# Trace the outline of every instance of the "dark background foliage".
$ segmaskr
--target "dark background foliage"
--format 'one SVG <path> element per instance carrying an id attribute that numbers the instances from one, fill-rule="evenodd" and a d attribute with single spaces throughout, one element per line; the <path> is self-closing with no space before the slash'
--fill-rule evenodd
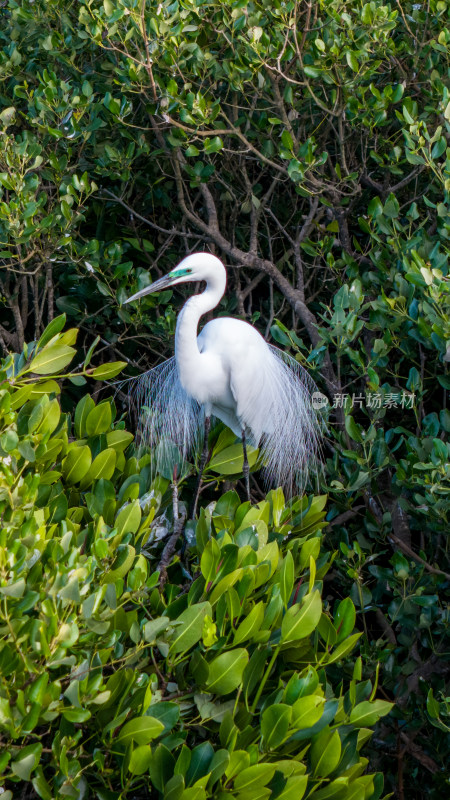
<path id="1" fill-rule="evenodd" d="M 379 663 L 382 691 L 397 704 L 372 741 L 372 764 L 385 772 L 389 788 L 400 797 L 444 797 L 447 787 L 448 679 L 448 409 L 449 314 L 447 264 L 449 245 L 450 127 L 448 2 L 372 2 L 138 3 L 131 0 L 7 2 L 0 6 L 0 178 L 1 300 L 0 343 L 5 351 L 20 351 L 60 311 L 79 329 L 80 359 L 98 335 L 100 359 L 127 361 L 130 376 L 143 371 L 172 353 L 175 320 L 183 298 L 178 291 L 144 299 L 137 312 L 121 306 L 126 297 L 167 271 L 187 252 L 207 249 L 222 257 L 228 268 L 228 292 L 217 312 L 247 319 L 306 366 L 331 403 L 324 489 L 329 494 L 327 540 L 339 553 L 326 586 L 331 599 L 350 594 L 358 610 L 366 667 L 371 676 Z M 62 405 L 69 409 L 84 390 L 81 376 L 63 392 Z M 98 383 L 93 390 L 102 397 L 108 390 Z"/>

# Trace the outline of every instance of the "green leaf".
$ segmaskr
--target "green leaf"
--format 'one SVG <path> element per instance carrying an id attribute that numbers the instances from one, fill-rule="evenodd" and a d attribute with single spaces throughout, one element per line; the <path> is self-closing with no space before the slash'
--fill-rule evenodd
<path id="1" fill-rule="evenodd" d="M 436 700 L 433 695 L 433 690 L 430 688 L 427 695 L 427 699 L 426 703 L 427 707 L 427 711 L 432 719 L 438 719 L 440 715 L 440 709 L 439 704 Z"/>
<path id="2" fill-rule="evenodd" d="M 205 140 L 204 150 L 206 154 L 216 153 L 220 151 L 223 147 L 223 141 L 218 135 L 211 140 Z"/>
<path id="3" fill-rule="evenodd" d="M 221 475 L 233 475 L 242 472 L 243 466 L 243 449 L 241 444 L 235 444 L 222 450 L 216 455 L 211 458 L 207 465 L 207 469 Z M 253 467 L 257 460 L 259 451 L 247 445 L 247 452 L 249 467 Z"/>
<path id="4" fill-rule="evenodd" d="M 292 719 L 291 726 L 297 730 L 301 730 L 313 727 L 320 719 L 323 714 L 325 699 L 317 695 L 308 695 L 297 699 L 292 707 Z"/>
<path id="5" fill-rule="evenodd" d="M 21 748 L 18 756 L 11 764 L 11 769 L 14 775 L 15 775 L 24 781 L 29 781 L 33 770 L 38 766 L 43 746 L 39 743 L 37 743 Z"/>
<path id="6" fill-rule="evenodd" d="M 0 587 L 0 593 L 5 597 L 11 597 L 17 599 L 23 596 L 26 588 L 25 578 L 21 578 L 16 581 Z"/>
<path id="7" fill-rule="evenodd" d="M 29 385 L 28 388 L 32 390 L 30 395 L 31 399 L 38 399 L 44 394 L 50 395 L 51 394 L 60 394 L 60 387 L 57 382 L 53 380 L 50 380 Z"/>
<path id="8" fill-rule="evenodd" d="M 109 571 L 106 572 L 102 577 L 101 582 L 109 584 L 114 583 L 119 579 L 123 578 L 129 571 L 133 564 L 135 556 L 135 549 L 130 545 L 126 544 L 124 545 L 120 545 L 118 549 L 118 554 Z"/>
<path id="9" fill-rule="evenodd" d="M 148 253 L 155 251 L 155 247 L 153 243 L 147 239 L 143 238 L 138 239 L 134 237 L 124 237 L 124 240 L 128 242 L 137 250 L 141 251 L 142 249 Z M 119 361 L 114 363 L 120 363 Z"/>
<path id="10" fill-rule="evenodd" d="M 187 784 L 198 785 L 198 781 L 205 776 L 209 772 L 209 768 L 214 752 L 212 745 L 209 741 L 205 741 L 193 748 L 190 762 L 185 779 Z"/>
<path id="11" fill-rule="evenodd" d="M 3 450 L 8 453 L 14 450 L 17 446 L 19 441 L 19 437 L 15 431 L 10 429 L 1 435 L 0 440 L 0 444 Z"/>
<path id="12" fill-rule="evenodd" d="M 440 158 L 440 157 L 445 151 L 447 147 L 447 142 L 445 137 L 442 135 L 436 143 L 433 146 L 431 153 L 431 157 L 434 159 Z"/>
<path id="13" fill-rule="evenodd" d="M 410 392 L 415 393 L 419 389 L 421 382 L 420 375 L 416 367 L 410 367 L 408 379 L 406 386 Z"/>
<path id="14" fill-rule="evenodd" d="M 380 198 L 376 196 L 371 199 L 371 200 L 368 206 L 368 213 L 370 216 L 377 217 L 382 215 L 383 211 L 383 205 Z"/>
<path id="15" fill-rule="evenodd" d="M 175 774 L 167 783 L 165 787 L 164 800 L 180 800 L 183 794 L 184 786 L 184 779 L 183 775 L 179 774 Z"/>
<path id="16" fill-rule="evenodd" d="M 204 788 L 200 786 L 188 788 L 183 791 L 181 796 L 181 800 L 206 800 L 207 796 Z M 167 795 L 165 795 L 165 800 L 167 800 Z"/>
<path id="17" fill-rule="evenodd" d="M 230 752 L 230 760 L 225 772 L 226 775 L 229 779 L 240 773 L 250 765 L 250 756 L 246 751 L 238 749 Z M 222 724 L 221 728 L 221 738 L 222 744 L 226 744 L 226 729 L 231 733 L 237 728 L 234 724 L 232 715 L 230 714 Z M 222 731 L 222 728 L 226 728 Z"/>
<path id="18" fill-rule="evenodd" d="M 341 601 L 338 606 L 334 618 L 334 626 L 337 632 L 337 638 L 336 642 L 338 643 L 345 639 L 350 635 L 354 628 L 356 620 L 356 610 L 351 598 L 348 597 Z"/>
<path id="19" fill-rule="evenodd" d="M 86 435 L 86 420 L 88 415 L 95 406 L 93 399 L 87 394 L 78 402 L 75 411 L 75 416 L 74 420 L 77 437 L 81 439 Z"/>
<path id="20" fill-rule="evenodd" d="M 114 449 L 107 448 L 98 454 L 92 463 L 85 477 L 84 482 L 87 487 L 100 478 L 106 479 L 110 479 L 114 472 L 116 461 L 116 453 Z"/>
<path id="21" fill-rule="evenodd" d="M 308 65 L 304 65 L 304 73 L 309 77 L 316 78 L 320 78 L 322 75 L 322 70 L 319 68 Z"/>
<path id="22" fill-rule="evenodd" d="M 281 642 L 284 643 L 302 639 L 310 635 L 316 627 L 320 619 L 322 611 L 322 604 L 320 594 L 318 590 L 314 590 L 313 592 L 306 595 L 303 599 L 301 604 L 295 604 L 288 609 L 283 619 L 281 629 Z"/>
<path id="23" fill-rule="evenodd" d="M 62 330 L 65 324 L 66 320 L 66 314 L 61 314 L 53 319 L 45 329 L 37 343 L 36 348 L 37 352 L 41 350 L 52 338 Z"/>
<path id="24" fill-rule="evenodd" d="M 245 667 L 249 659 L 248 652 L 244 649 L 238 649 L 226 652 L 216 657 L 209 665 L 208 679 L 206 684 L 209 692 L 220 695 L 225 695 L 236 689 L 240 685 Z"/>
<path id="25" fill-rule="evenodd" d="M 220 516 L 226 517 L 234 520 L 235 513 L 240 503 L 240 498 L 235 490 L 230 490 L 221 496 L 214 507 L 213 517 Z"/>
<path id="26" fill-rule="evenodd" d="M 127 745 L 131 742 L 136 742 L 139 746 L 146 745 L 151 741 L 159 736 L 164 731 L 164 725 L 158 720 L 150 716 L 142 716 L 133 719 L 126 723 L 121 729 L 115 740 L 118 744 Z"/>
<path id="27" fill-rule="evenodd" d="M 254 650 L 246 667 L 243 674 L 243 687 L 247 701 L 252 694 L 255 688 L 260 683 L 262 673 L 263 675 L 267 660 L 270 655 L 270 648 L 266 647 L 261 647 Z"/>
<path id="28" fill-rule="evenodd" d="M 42 418 L 36 430 L 38 433 L 43 434 L 52 433 L 57 427 L 60 420 L 61 414 L 59 403 L 56 398 L 44 405 Z"/>
<path id="29" fill-rule="evenodd" d="M 212 609 L 209 602 L 204 602 L 192 605 L 180 614 L 176 621 L 177 624 L 174 631 L 173 638 L 169 651 L 173 655 L 177 655 L 186 652 L 198 642 L 202 638 L 203 625 L 206 614 L 211 617 L 212 613 Z"/>
<path id="30" fill-rule="evenodd" d="M 384 214 L 386 216 L 389 218 L 397 218 L 399 214 L 399 203 L 397 199 L 393 193 L 390 193 L 383 208 Z"/>
<path id="31" fill-rule="evenodd" d="M 315 739 L 312 744 L 310 758 L 314 776 L 322 778 L 326 777 L 335 770 L 339 763 L 341 755 L 341 741 L 338 731 L 331 733 L 325 729 Z"/>
<path id="32" fill-rule="evenodd" d="M 214 581 L 216 576 L 220 557 L 220 547 L 215 539 L 209 539 L 203 551 L 200 562 L 200 568 L 203 576 L 208 583 Z"/>
<path id="33" fill-rule="evenodd" d="M 243 570 L 241 569 L 236 569 L 232 572 L 231 572 L 219 581 L 217 585 L 211 593 L 209 597 L 209 601 L 213 606 L 236 582 L 242 578 Z"/>
<path id="34" fill-rule="evenodd" d="M 85 426 L 86 424 L 86 432 L 88 436 L 93 436 L 108 432 L 110 430 L 112 418 L 112 411 L 109 401 L 104 401 L 90 411 L 87 416 Z"/>
<path id="35" fill-rule="evenodd" d="M 131 754 L 128 766 L 128 770 L 135 775 L 141 775 L 148 771 L 152 760 L 152 751 L 150 745 L 141 745 L 134 749 Z"/>
<path id="36" fill-rule="evenodd" d="M 118 534 L 135 533 L 138 531 L 141 521 L 142 514 L 139 500 L 135 500 L 128 504 L 119 511 L 115 520 L 115 524 Z"/>
<path id="37" fill-rule="evenodd" d="M 11 401 L 11 410 L 15 410 L 19 408 L 25 404 L 28 400 L 34 388 L 30 385 L 27 385 L 20 388 L 12 394 Z"/>
<path id="38" fill-rule="evenodd" d="M 0 115 L 0 119 L 3 125 L 3 126 L 7 127 L 14 123 L 16 113 L 16 109 L 13 105 L 3 109 Z"/>
<path id="39" fill-rule="evenodd" d="M 271 781 L 275 773 L 276 766 L 272 764 L 262 763 L 258 763 L 243 770 L 236 776 L 234 783 L 234 789 L 240 793 L 244 792 L 249 796 L 256 796 L 256 792 L 260 787 L 265 786 Z"/>
<path id="40" fill-rule="evenodd" d="M 291 151 L 293 150 L 293 141 L 292 137 L 286 128 L 281 135 L 281 140 L 283 145 L 286 150 Z"/>
<path id="41" fill-rule="evenodd" d="M 147 621 L 143 628 L 143 633 L 145 641 L 151 643 L 155 641 L 159 634 L 168 628 L 170 624 L 170 619 L 166 616 L 162 616 L 155 619 Z"/>
<path id="42" fill-rule="evenodd" d="M 351 415 L 346 415 L 345 420 L 345 427 L 347 432 L 352 440 L 359 443 L 363 441 L 363 438 L 360 431 L 360 427 L 357 424 L 354 419 Z"/>
<path id="43" fill-rule="evenodd" d="M 103 103 L 114 116 L 120 116 L 120 109 L 121 108 L 119 100 L 112 97 L 111 93 L 107 92 L 104 97 Z M 111 0 L 104 0 L 104 4 L 106 3 L 111 6 L 113 5 Z"/>
<path id="44" fill-rule="evenodd" d="M 374 12 L 371 7 L 369 2 L 363 5 L 361 13 L 361 19 L 365 24 L 370 25 L 373 23 L 374 16 Z"/>
<path id="45" fill-rule="evenodd" d="M 284 787 L 280 794 L 277 794 L 277 800 L 301 800 L 305 793 L 308 782 L 308 775 L 293 775 L 288 778 Z"/>
<path id="46" fill-rule="evenodd" d="M 379 718 L 388 714 L 393 707 L 394 704 L 383 700 L 376 700 L 372 701 L 364 701 L 356 705 L 352 710 L 350 716 L 350 722 L 357 727 L 370 727 L 376 724 Z"/>
<path id="47" fill-rule="evenodd" d="M 79 447 L 73 446 L 62 463 L 62 472 L 66 482 L 70 485 L 80 482 L 85 476 L 91 465 L 92 458 L 90 449 L 86 444 Z"/>
<path id="48" fill-rule="evenodd" d="M 117 376 L 127 365 L 127 363 L 122 361 L 118 361 L 114 362 L 111 362 L 107 364 L 103 364 L 95 368 L 91 371 L 89 371 L 89 376 L 97 380 L 102 380 L 111 379 Z"/>
<path id="49" fill-rule="evenodd" d="M 327 646 L 328 647 L 336 644 L 337 637 L 336 630 L 333 624 L 329 618 L 325 613 L 322 613 L 317 629 L 320 635 Z"/>
<path id="50" fill-rule="evenodd" d="M 280 703 L 269 706 L 263 713 L 261 719 L 261 732 L 263 740 L 263 746 L 268 750 L 274 749 L 283 743 L 287 735 L 292 715 L 292 706 Z"/>
<path id="51" fill-rule="evenodd" d="M 292 593 L 293 589 L 295 573 L 294 563 L 291 551 L 288 551 L 283 561 L 282 567 L 280 571 L 280 576 L 278 581 L 280 592 L 284 607 L 287 608 L 288 603 Z"/>
<path id="52" fill-rule="evenodd" d="M 328 664 L 333 663 L 342 659 L 353 649 L 356 643 L 361 636 L 361 633 L 356 633 L 348 637 L 337 646 L 331 654 L 327 657 L 326 662 Z"/>
<path id="53" fill-rule="evenodd" d="M 27 697 L 30 701 L 30 702 L 42 704 L 44 697 L 45 692 L 49 681 L 49 677 L 48 673 L 44 673 L 35 680 L 29 688 L 27 692 Z"/>
<path id="54" fill-rule="evenodd" d="M 403 105 L 402 110 L 403 115 L 406 121 L 409 125 L 413 125 L 415 123 L 415 119 L 410 114 L 406 105 Z"/>
<path id="55" fill-rule="evenodd" d="M 252 608 L 250 612 L 239 625 L 235 633 L 233 640 L 233 646 L 234 646 L 252 638 L 260 629 L 264 618 L 264 603 L 261 601 Z"/>
<path id="56" fill-rule="evenodd" d="M 163 723 L 165 733 L 169 732 L 175 725 L 177 723 L 180 716 L 180 707 L 176 702 L 165 701 L 157 703 L 153 703 L 149 708 L 152 717 Z"/>
<path id="57" fill-rule="evenodd" d="M 350 51 L 346 51 L 346 54 L 345 52 L 347 62 L 352 71 L 357 72 L 359 71 L 359 64 L 355 54 L 354 53 Z"/>
<path id="58" fill-rule="evenodd" d="M 224 775 L 230 762 L 230 753 L 225 749 L 220 749 L 215 752 L 208 767 L 210 774 L 209 782 L 208 783 L 209 787 L 213 787 L 218 780 Z"/>
<path id="59" fill-rule="evenodd" d="M 91 718 L 91 713 L 88 709 L 78 708 L 64 708 L 62 713 L 64 718 L 69 722 L 81 724 L 81 723 L 85 722 Z"/>
<path id="60" fill-rule="evenodd" d="M 23 457 L 26 460 L 32 463 L 36 460 L 35 452 L 29 441 L 25 440 L 21 440 L 18 444 L 17 448 L 19 452 Z"/>
<path id="61" fill-rule="evenodd" d="M 86 80 L 85 80 L 82 85 L 82 92 L 84 96 L 88 98 L 92 96 L 93 92 L 93 90 L 91 84 Z"/>
<path id="62" fill-rule="evenodd" d="M 106 433 L 106 439 L 108 447 L 112 448 L 117 451 L 121 452 L 127 448 L 134 438 L 132 433 L 124 430 L 114 430 Z"/>
<path id="63" fill-rule="evenodd" d="M 153 751 L 150 767 L 150 777 L 153 784 L 160 792 L 163 792 L 166 785 L 174 776 L 175 762 L 175 758 L 164 744 L 160 743 Z M 181 775 L 176 777 L 182 777 Z"/>
<path id="64" fill-rule="evenodd" d="M 71 362 L 76 353 L 75 348 L 64 345 L 55 344 L 43 348 L 32 360 L 26 371 L 41 375 L 58 374 Z"/>
<path id="65" fill-rule="evenodd" d="M 32 784 L 35 791 L 42 800 L 52 800 L 53 797 L 51 789 L 49 785 L 44 776 L 43 772 L 42 767 L 39 766 L 36 770 L 36 774 L 32 781 Z M 7 799 L 4 793 L 2 800 L 7 800 Z M 12 794 L 10 799 L 12 800 Z"/>

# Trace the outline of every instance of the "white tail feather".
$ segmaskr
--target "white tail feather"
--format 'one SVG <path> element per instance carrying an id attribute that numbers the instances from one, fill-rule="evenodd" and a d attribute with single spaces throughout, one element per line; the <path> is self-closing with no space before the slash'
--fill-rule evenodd
<path id="1" fill-rule="evenodd" d="M 267 379 L 267 385 L 271 387 L 270 410 L 266 408 L 267 418 L 271 423 L 269 431 L 262 434 L 260 444 L 266 482 L 273 486 L 282 486 L 288 495 L 292 495 L 296 490 L 301 492 L 321 470 L 320 451 L 320 443 L 324 426 L 312 403 L 312 394 L 318 390 L 313 380 L 295 359 L 273 346 L 269 347 L 274 357 L 266 367 L 270 372 Z"/>
<path id="2" fill-rule="evenodd" d="M 183 459 L 187 459 L 202 446 L 204 429 L 204 413 L 199 404 L 186 393 L 180 383 L 175 358 L 173 357 L 143 374 L 120 384 L 129 386 L 129 403 L 137 422 L 136 439 L 139 451 L 146 447 L 151 447 L 155 459 L 154 467 L 157 473 L 167 466 L 168 453 L 167 446 L 173 444 L 177 447 Z"/>

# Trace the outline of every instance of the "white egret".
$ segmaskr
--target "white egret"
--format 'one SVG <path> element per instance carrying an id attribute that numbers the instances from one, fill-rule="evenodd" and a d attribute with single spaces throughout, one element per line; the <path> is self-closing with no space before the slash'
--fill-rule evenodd
<path id="1" fill-rule="evenodd" d="M 257 330 L 245 321 L 228 317 L 220 317 L 208 322 L 198 335 L 198 327 L 201 317 L 218 305 L 226 289 L 226 269 L 218 258 L 208 253 L 195 253 L 184 258 L 179 265 L 165 276 L 128 298 L 128 303 L 180 283 L 206 281 L 205 290 L 187 300 L 178 316 L 175 337 L 175 357 L 171 358 L 138 378 L 135 393 L 138 406 L 147 408 L 140 421 L 140 440 L 154 447 L 161 442 L 173 442 L 185 459 L 204 444 L 200 461 L 198 490 L 208 454 L 208 435 L 211 417 L 218 418 L 242 439 L 244 451 L 243 469 L 249 498 L 249 472 L 246 444 L 259 447 L 267 481 L 292 493 L 293 487 L 303 488 L 310 473 L 317 470 L 320 433 L 320 424 L 310 397 L 317 387 L 305 370 L 292 358 L 266 342 Z"/>

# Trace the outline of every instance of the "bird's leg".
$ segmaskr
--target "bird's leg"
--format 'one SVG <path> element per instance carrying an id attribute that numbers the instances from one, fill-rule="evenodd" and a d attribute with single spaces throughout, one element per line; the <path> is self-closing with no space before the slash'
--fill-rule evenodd
<path id="1" fill-rule="evenodd" d="M 209 451 L 208 442 L 208 438 L 210 430 L 210 417 L 205 417 L 204 436 L 204 440 L 203 447 L 200 459 L 198 477 L 194 501 L 192 509 L 191 518 L 194 519 L 196 514 L 199 497 L 201 488 L 203 471 L 207 461 Z"/>
<path id="2" fill-rule="evenodd" d="M 250 490 L 249 471 L 249 467 L 246 442 L 245 429 L 242 432 L 243 456 L 243 472 L 246 488 L 247 494 L 247 498 L 249 502 L 251 501 Z"/>

